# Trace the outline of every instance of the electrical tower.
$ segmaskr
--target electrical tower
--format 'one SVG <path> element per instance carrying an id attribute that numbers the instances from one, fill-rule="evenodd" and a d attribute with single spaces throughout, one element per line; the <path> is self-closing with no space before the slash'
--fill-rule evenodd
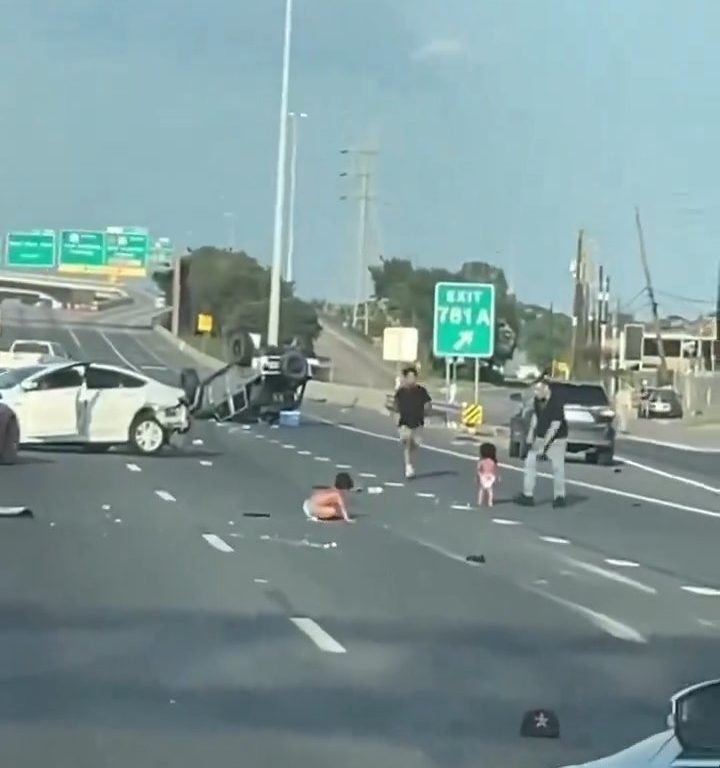
<path id="1" fill-rule="evenodd" d="M 354 261 L 355 265 L 354 274 L 355 285 L 352 324 L 353 328 L 360 330 L 367 336 L 369 332 L 371 290 L 369 269 L 379 257 L 378 253 L 373 254 L 372 222 L 375 220 L 371 213 L 375 198 L 375 163 L 378 152 L 375 148 L 342 150 L 341 154 L 349 155 L 352 160 L 352 170 L 339 174 L 343 177 L 349 177 L 352 182 L 352 194 L 341 196 L 341 199 L 353 199 L 357 204 L 357 240 Z"/>

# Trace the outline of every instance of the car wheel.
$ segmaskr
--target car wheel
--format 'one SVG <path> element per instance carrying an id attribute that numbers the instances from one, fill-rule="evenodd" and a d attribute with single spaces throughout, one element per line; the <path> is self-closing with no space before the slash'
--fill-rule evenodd
<path id="1" fill-rule="evenodd" d="M 133 420 L 130 428 L 129 441 L 133 449 L 138 453 L 145 455 L 151 455 L 156 454 L 163 448 L 167 441 L 167 436 L 164 429 L 151 413 L 139 413 Z"/>
<path id="2" fill-rule="evenodd" d="M 0 447 L 0 463 L 5 464 L 15 464 L 17 460 L 19 448 L 19 442 L 20 434 L 17 420 L 13 415 L 7 423 Z"/>
<path id="3" fill-rule="evenodd" d="M 611 466 L 614 461 L 614 451 L 611 449 L 598 451 L 597 456 L 597 463 L 603 466 Z"/>
<path id="4" fill-rule="evenodd" d="M 510 458 L 520 458 L 520 446 L 518 442 L 511 442 L 509 445 L 509 449 L 508 453 Z"/>

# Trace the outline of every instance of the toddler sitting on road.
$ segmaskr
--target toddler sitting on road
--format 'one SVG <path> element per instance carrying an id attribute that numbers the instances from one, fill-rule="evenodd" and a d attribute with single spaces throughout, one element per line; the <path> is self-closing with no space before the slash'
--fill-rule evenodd
<path id="1" fill-rule="evenodd" d="M 314 521 L 322 521 L 343 520 L 349 523 L 355 522 L 348 515 L 345 499 L 346 493 L 354 488 L 354 484 L 350 475 L 345 472 L 337 473 L 333 488 L 326 487 L 314 488 L 310 497 L 303 502 L 303 510 L 307 518 Z"/>

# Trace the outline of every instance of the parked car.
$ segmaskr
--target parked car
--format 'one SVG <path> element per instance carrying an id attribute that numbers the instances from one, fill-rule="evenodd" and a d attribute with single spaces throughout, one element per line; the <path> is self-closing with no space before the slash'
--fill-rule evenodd
<path id="1" fill-rule="evenodd" d="M 670 387 L 664 387 L 651 389 L 647 401 L 647 410 L 645 414 L 639 406 L 638 408 L 638 418 L 683 418 L 683 408 L 679 393 Z"/>
<path id="2" fill-rule="evenodd" d="M 565 415 L 568 426 L 568 454 L 584 453 L 587 463 L 612 464 L 614 456 L 616 431 L 615 426 L 615 415 L 604 387 L 600 384 L 559 380 L 550 380 L 551 397 L 561 399 L 564 405 Z M 528 450 L 527 440 L 534 403 L 534 388 L 530 387 L 522 392 L 513 393 L 509 398 L 519 404 L 519 409 L 511 418 L 509 456 L 524 458 Z"/>

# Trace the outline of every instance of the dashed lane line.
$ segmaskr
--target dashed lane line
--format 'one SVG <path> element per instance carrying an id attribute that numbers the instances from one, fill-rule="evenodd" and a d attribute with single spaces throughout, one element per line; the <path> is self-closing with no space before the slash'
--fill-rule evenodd
<path id="1" fill-rule="evenodd" d="M 209 467 L 213 466 L 213 462 L 209 460 L 200 460 L 199 463 L 200 465 L 205 467 Z"/>
<path id="2" fill-rule="evenodd" d="M 158 497 L 165 501 L 170 502 L 175 502 L 176 498 L 169 492 L 165 490 L 156 490 L 155 493 Z"/>
<path id="3" fill-rule="evenodd" d="M 282 444 L 282 448 L 294 450 L 295 449 L 295 445 L 287 443 L 286 444 Z"/>
<path id="4" fill-rule="evenodd" d="M 698 586 L 683 586 L 682 589 L 690 593 L 701 596 L 720 596 L 720 590 L 715 588 Z"/>
<path id="5" fill-rule="evenodd" d="M 422 498 L 435 498 L 435 494 L 434 493 L 426 492 L 416 492 L 415 496 Z"/>
<path id="6" fill-rule="evenodd" d="M 560 537 L 548 536 L 539 536 L 539 539 L 547 543 L 560 544 L 565 545 L 571 543 L 569 539 L 564 538 Z"/>
<path id="7" fill-rule="evenodd" d="M 299 454 L 297 455 L 307 456 L 311 455 L 311 451 L 307 450 L 300 450 L 296 452 Z"/>
<path id="8" fill-rule="evenodd" d="M 291 617 L 290 621 L 316 645 L 321 651 L 329 653 L 342 654 L 346 653 L 346 649 L 313 620 L 305 617 Z"/>
<path id="9" fill-rule="evenodd" d="M 319 462 L 330 462 L 330 458 L 329 457 L 319 456 L 315 456 L 314 459 Z"/>
<path id="10" fill-rule="evenodd" d="M 124 363 L 129 367 L 134 370 L 140 372 L 140 369 L 134 364 L 124 355 L 123 355 L 108 337 L 106 333 L 102 331 L 98 331 L 100 336 L 110 348 L 117 357 Z"/>
<path id="11" fill-rule="evenodd" d="M 235 550 L 221 538 L 214 534 L 203 534 L 203 538 L 210 546 L 219 551 L 225 553 L 231 553 Z"/>
<path id="12" fill-rule="evenodd" d="M 134 472 L 140 472 L 142 471 L 140 467 L 136 464 L 132 463 L 127 463 L 126 466 L 129 471 Z"/>

